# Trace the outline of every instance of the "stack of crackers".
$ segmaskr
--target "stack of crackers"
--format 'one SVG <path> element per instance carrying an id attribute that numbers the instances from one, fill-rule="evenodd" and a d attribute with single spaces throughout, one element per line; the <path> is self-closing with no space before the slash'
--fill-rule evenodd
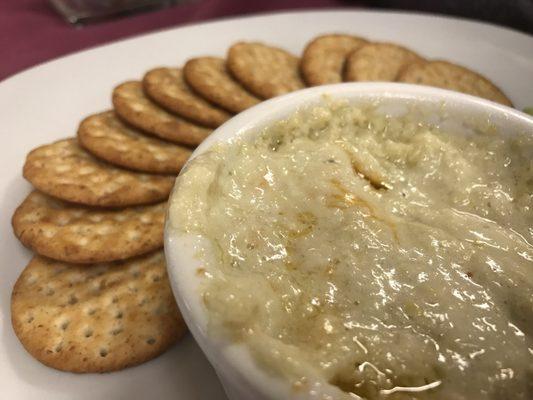
<path id="1" fill-rule="evenodd" d="M 266 99 L 306 87 L 348 81 L 394 81 L 424 84 L 465 92 L 509 105 L 509 99 L 489 80 L 463 67 L 444 61 L 430 61 L 404 47 L 389 43 L 378 43 L 350 35 L 330 34 L 317 37 L 307 45 L 301 58 L 279 48 L 259 43 L 239 42 L 230 47 L 226 58 L 200 57 L 191 59 L 181 68 L 158 68 L 148 71 L 141 81 L 130 81 L 117 85 L 112 94 L 113 109 L 87 117 L 80 123 L 77 136 L 39 147 L 28 153 L 22 174 L 35 188 L 17 209 L 12 220 L 15 233 L 22 243 L 36 253 L 15 284 L 12 295 L 12 321 L 15 332 L 27 351 L 38 360 L 51 367 L 71 372 L 103 372 L 117 370 L 144 362 L 164 352 L 187 331 L 172 295 L 167 276 L 163 252 L 163 231 L 166 202 L 175 178 L 195 147 L 216 128 L 234 115 Z"/>

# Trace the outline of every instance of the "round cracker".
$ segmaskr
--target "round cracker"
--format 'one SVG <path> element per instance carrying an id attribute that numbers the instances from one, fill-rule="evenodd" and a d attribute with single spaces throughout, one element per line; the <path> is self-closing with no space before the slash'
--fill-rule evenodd
<path id="1" fill-rule="evenodd" d="M 347 55 L 368 42 L 365 39 L 354 36 L 342 34 L 328 34 L 319 36 L 312 40 L 306 47 L 303 54 L 300 67 L 303 78 L 308 85 L 313 86 L 343 82 L 342 75 Z"/>
<path id="2" fill-rule="evenodd" d="M 415 62 L 422 62 L 425 60 L 414 52 L 404 47 L 389 43 L 368 43 L 363 45 L 348 55 L 345 68 L 344 77 L 344 81 L 395 81 L 400 71 L 408 64 Z"/>
<path id="3" fill-rule="evenodd" d="M 106 210 L 79 206 L 58 200 L 34 190 L 17 209 L 11 221 L 16 235 L 24 245 L 41 255 L 66 262 L 81 263 L 90 263 L 120 260 L 147 253 L 163 246 L 163 231 L 166 203 L 160 203 L 155 205 L 131 207 L 118 210 Z"/>
<path id="4" fill-rule="evenodd" d="M 75 138 L 62 140 L 36 148 L 27 155 L 23 170 L 24 177 L 42 192 L 63 200 L 91 206 L 115 207 L 155 203 L 167 199 L 174 183 L 174 177 L 137 173 L 115 167 L 92 156 L 79 146 Z"/>
<path id="5" fill-rule="evenodd" d="M 445 61 L 430 61 L 432 62 L 413 63 L 406 66 L 400 73 L 397 80 L 399 82 L 412 83 L 438 87 L 465 93 L 491 100 L 505 105 L 512 106 L 512 103 L 499 88 L 486 78 L 479 74 L 464 67 Z"/>
<path id="6" fill-rule="evenodd" d="M 145 135 L 121 122 L 112 111 L 108 111 L 90 116 L 82 121 L 79 127 L 77 136 L 80 144 L 87 150 L 99 158 L 122 167 L 143 172 L 170 174 L 177 174 L 192 153 L 190 149 L 154 138 Z"/>
<path id="7" fill-rule="evenodd" d="M 299 58 L 282 49 L 260 43 L 252 42 L 239 42 L 229 48 L 227 60 L 227 67 L 232 74 L 243 86 L 256 95 L 266 99 L 304 88 L 305 85 L 300 76 L 299 69 Z"/>
<path id="8" fill-rule="evenodd" d="M 183 69 L 185 81 L 192 87 L 194 91 L 207 100 L 233 113 L 238 113 L 259 103 L 261 100 L 250 93 L 227 72 L 225 59 L 214 57 L 200 57 L 189 60 L 185 65 Z"/>
<path id="9" fill-rule="evenodd" d="M 142 83 L 137 81 L 130 81 L 117 86 L 113 91 L 112 99 L 115 111 L 119 117 L 129 124 L 148 133 L 172 142 L 191 146 L 195 146 L 201 143 L 213 130 L 195 124 L 168 112 L 150 100 L 144 93 L 142 87 Z"/>
<path id="10" fill-rule="evenodd" d="M 189 119 L 199 124 L 214 128 L 219 126 L 229 119 L 232 115 L 224 110 L 215 106 L 193 92 L 184 80 L 182 69 L 176 68 L 157 68 L 145 73 L 143 80 L 143 87 L 145 92 L 151 99 L 162 107 L 185 118 Z"/>
<path id="11" fill-rule="evenodd" d="M 24 347 L 32 356 L 47 366 L 61 370 L 80 373 L 114 371 L 142 363 L 158 356 L 171 346 L 186 332 L 186 328 L 173 297 L 167 277 L 163 252 L 157 251 L 146 256 L 116 263 L 98 264 L 89 267 L 55 261 L 38 256 L 34 257 L 19 277 L 13 289 L 11 300 L 11 312 L 14 331 Z"/>

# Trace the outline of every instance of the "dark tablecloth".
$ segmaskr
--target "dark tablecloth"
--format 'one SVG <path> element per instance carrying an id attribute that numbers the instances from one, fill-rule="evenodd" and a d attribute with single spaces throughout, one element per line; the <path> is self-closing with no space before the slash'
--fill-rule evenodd
<path id="1" fill-rule="evenodd" d="M 266 1 L 244 0 L 193 0 L 186 3 L 155 11 L 140 13 L 79 27 L 68 25 L 46 0 L 0 0 L 0 80 L 24 69 L 59 56 L 107 42 L 163 28 L 222 17 L 289 9 L 335 7 L 348 7 L 358 3 L 337 0 L 272 0 Z"/>

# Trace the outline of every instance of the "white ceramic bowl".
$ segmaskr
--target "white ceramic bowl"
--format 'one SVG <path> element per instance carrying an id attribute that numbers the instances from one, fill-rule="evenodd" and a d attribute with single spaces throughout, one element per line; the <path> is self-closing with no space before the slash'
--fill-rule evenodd
<path id="1" fill-rule="evenodd" d="M 215 144 L 251 131 L 256 131 L 272 122 L 287 117 L 300 108 L 319 103 L 325 94 L 334 99 L 346 99 L 355 103 L 365 103 L 375 100 L 382 100 L 391 107 L 412 104 L 428 110 L 435 109 L 435 114 L 445 112 L 449 121 L 462 123 L 464 121 L 489 121 L 506 133 L 511 134 L 520 131 L 530 131 L 533 135 L 533 118 L 511 108 L 478 98 L 454 92 L 422 86 L 390 83 L 346 83 L 306 89 L 266 101 L 239 114 L 220 127 L 195 150 L 189 162 Z M 168 223 L 165 229 L 165 251 L 170 279 L 173 291 L 182 313 L 192 334 L 214 367 L 222 382 L 228 396 L 232 400 L 252 399 L 256 400 L 289 398 L 294 399 L 317 399 L 328 393 L 330 388 L 326 385 L 315 387 L 315 394 L 305 394 L 297 396 L 291 393 L 288 383 L 265 374 L 254 362 L 246 349 L 241 345 L 225 342 L 208 334 L 206 327 L 208 318 L 200 297 L 198 287 L 200 279 L 195 272 L 202 263 L 195 255 L 194 246 L 198 238 L 182 235 L 173 230 Z"/>

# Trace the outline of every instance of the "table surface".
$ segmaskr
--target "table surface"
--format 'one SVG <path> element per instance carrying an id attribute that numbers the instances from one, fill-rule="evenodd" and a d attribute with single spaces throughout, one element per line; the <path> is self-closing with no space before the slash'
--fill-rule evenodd
<path id="1" fill-rule="evenodd" d="M 0 80 L 34 65 L 60 56 L 119 39 L 165 28 L 223 17 L 292 9 L 315 8 L 353 7 L 363 2 L 341 0 L 279 0 L 259 1 L 237 0 L 188 0 L 183 4 L 153 11 L 129 15 L 79 27 L 68 24 L 53 8 L 47 0 L 0 0 Z"/>

